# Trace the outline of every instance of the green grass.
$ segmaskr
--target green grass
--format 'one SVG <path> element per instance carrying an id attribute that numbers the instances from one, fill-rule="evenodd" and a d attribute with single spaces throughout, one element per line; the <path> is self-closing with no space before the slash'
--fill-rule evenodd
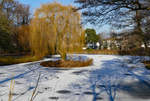
<path id="1" fill-rule="evenodd" d="M 0 65 L 7 65 L 16 64 L 23 63 L 36 61 L 41 59 L 34 56 L 29 56 L 15 57 L 10 56 L 4 57 L 5 56 L 1 57 L 0 58 Z"/>

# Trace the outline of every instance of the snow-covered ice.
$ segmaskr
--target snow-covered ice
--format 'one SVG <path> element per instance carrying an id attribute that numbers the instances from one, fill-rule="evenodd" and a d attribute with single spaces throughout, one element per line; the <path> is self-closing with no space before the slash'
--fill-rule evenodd
<path id="1" fill-rule="evenodd" d="M 59 59 L 59 57 L 55 57 L 47 59 L 42 60 L 37 62 L 25 63 L 13 65 L 5 66 L 0 66 L 0 101 L 8 101 L 8 98 L 11 80 L 15 80 L 15 84 L 14 88 L 12 101 L 30 101 L 31 96 L 34 89 L 36 85 L 39 74 L 41 74 L 39 84 L 36 92 L 36 96 L 33 101 L 150 101 L 150 70 L 147 70 L 141 62 L 141 58 L 142 59 L 147 57 L 140 58 L 142 57 L 125 56 L 107 55 L 94 55 L 78 54 L 76 55 L 81 57 L 75 57 L 72 59 L 77 60 L 82 57 L 83 61 L 88 58 L 93 58 L 93 65 L 81 68 L 66 69 L 60 68 L 49 68 L 40 66 L 40 61 L 55 60 Z"/>

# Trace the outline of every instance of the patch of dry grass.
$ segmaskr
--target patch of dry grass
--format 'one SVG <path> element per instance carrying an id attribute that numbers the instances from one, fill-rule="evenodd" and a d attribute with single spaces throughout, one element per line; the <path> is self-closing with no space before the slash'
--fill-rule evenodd
<path id="1" fill-rule="evenodd" d="M 11 80 L 10 88 L 9 93 L 8 97 L 9 95 L 8 100 L 8 101 L 12 101 L 13 94 L 12 96 L 12 94 L 14 89 L 15 81 L 13 80 Z"/>
<path id="2" fill-rule="evenodd" d="M 89 49 L 76 52 L 72 52 L 74 53 L 85 54 L 97 54 L 112 55 L 124 55 L 139 56 L 150 56 L 150 48 L 146 49 L 142 48 L 136 48 L 138 49 L 124 50 L 110 50 L 104 49 L 106 50 L 101 50 Z"/>
<path id="3" fill-rule="evenodd" d="M 15 57 L 10 57 L 12 56 L 8 57 L 10 56 L 6 57 L 0 57 L 0 65 L 8 65 L 22 63 L 31 62 L 39 60 L 40 59 L 34 56 L 27 56 L 17 57 L 19 58 Z"/>
<path id="4" fill-rule="evenodd" d="M 149 49 L 140 48 L 136 48 L 138 49 L 133 49 L 126 51 L 125 50 L 119 51 L 117 52 L 121 55 L 125 55 L 138 56 L 136 55 L 141 56 L 150 56 L 150 49 L 148 48 Z"/>
<path id="5" fill-rule="evenodd" d="M 149 68 L 150 70 L 150 61 L 145 61 L 143 62 L 148 70 Z"/>
<path id="6" fill-rule="evenodd" d="M 85 61 L 76 61 L 70 60 L 62 61 L 64 60 L 53 61 L 49 61 L 43 62 L 39 65 L 41 65 L 45 67 L 60 67 L 61 69 L 61 67 L 65 68 L 63 67 L 68 68 L 79 67 L 83 67 L 91 65 L 93 63 L 93 59 L 89 59 Z"/>
<path id="7" fill-rule="evenodd" d="M 10 88 L 8 97 L 8 101 L 14 101 L 12 100 L 13 96 L 13 93 L 15 84 L 15 80 L 11 80 Z M 37 90 L 39 83 L 41 74 L 39 74 L 38 79 L 36 83 L 36 85 L 32 93 L 32 95 L 30 101 L 33 101 L 37 95 L 38 93 L 37 94 Z"/>
<path id="8" fill-rule="evenodd" d="M 77 52 L 75 53 L 84 54 L 98 54 L 111 55 L 119 55 L 118 51 L 116 50 L 99 50 L 91 49 L 87 49 L 89 50 L 85 50 Z"/>
<path id="9" fill-rule="evenodd" d="M 37 94 L 37 90 L 39 83 L 41 74 L 40 73 L 35 87 L 35 88 L 32 93 L 32 95 L 30 101 L 33 101 L 35 97 L 36 97 L 38 93 Z"/>

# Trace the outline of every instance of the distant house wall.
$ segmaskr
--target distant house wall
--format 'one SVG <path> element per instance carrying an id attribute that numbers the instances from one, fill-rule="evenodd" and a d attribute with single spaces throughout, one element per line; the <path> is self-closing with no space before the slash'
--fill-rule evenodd
<path id="1" fill-rule="evenodd" d="M 100 43 L 98 42 L 94 43 L 87 43 L 86 47 L 92 49 L 99 49 L 100 45 Z"/>
<path id="2" fill-rule="evenodd" d="M 121 46 L 119 41 L 115 40 L 107 39 L 105 41 L 104 39 L 102 46 L 101 44 L 101 49 L 106 49 L 110 50 L 115 49 L 120 49 L 120 45 Z"/>

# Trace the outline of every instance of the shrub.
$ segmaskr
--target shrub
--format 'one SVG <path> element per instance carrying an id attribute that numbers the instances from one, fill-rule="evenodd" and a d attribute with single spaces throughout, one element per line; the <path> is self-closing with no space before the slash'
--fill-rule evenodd
<path id="1" fill-rule="evenodd" d="M 148 70 L 149 68 L 150 70 L 150 61 L 145 61 L 143 62 Z"/>
<path id="2" fill-rule="evenodd" d="M 142 56 L 150 56 L 150 49 L 148 48 L 149 49 L 140 48 L 136 48 L 138 49 L 126 50 L 128 51 L 122 50 L 124 51 L 119 51 L 117 52 L 121 55 L 128 55 L 137 56 L 135 55 Z"/>
<path id="3" fill-rule="evenodd" d="M 93 59 L 89 59 L 85 61 L 81 61 L 77 60 L 79 61 L 67 60 L 65 61 L 61 60 L 55 61 L 51 61 L 41 62 L 43 63 L 39 64 L 45 67 L 63 67 L 67 68 L 76 67 L 83 67 L 91 65 L 93 63 Z"/>

